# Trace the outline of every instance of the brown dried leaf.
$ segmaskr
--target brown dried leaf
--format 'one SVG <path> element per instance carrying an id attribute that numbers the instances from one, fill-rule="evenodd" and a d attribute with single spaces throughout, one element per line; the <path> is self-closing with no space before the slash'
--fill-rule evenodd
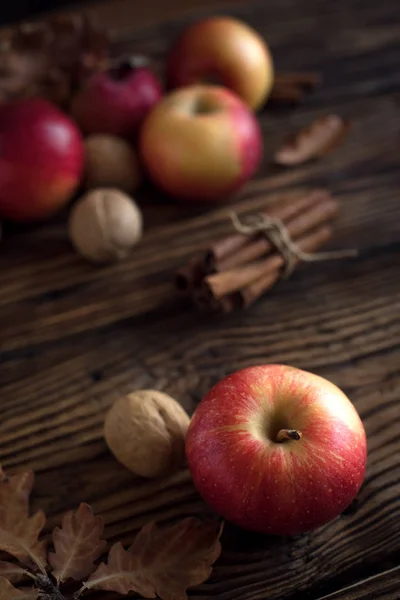
<path id="1" fill-rule="evenodd" d="M 45 78 L 48 64 L 44 56 L 37 54 L 11 51 L 0 55 L 0 90 L 2 97 L 8 100 L 22 98 L 26 98 L 35 95 L 38 91 L 38 81 Z"/>
<path id="2" fill-rule="evenodd" d="M 85 585 L 84 588 L 106 590 L 126 594 L 133 591 L 147 598 L 159 597 L 163 600 L 187 600 L 186 589 L 198 585 L 207 580 L 212 571 L 212 565 L 220 555 L 221 547 L 219 540 L 223 528 L 214 522 L 203 522 L 195 518 L 187 518 L 174 525 L 160 529 L 154 524 L 147 525 L 138 533 L 129 551 L 125 550 L 120 543 L 115 544 L 110 551 L 107 564 L 101 563 Z"/>
<path id="3" fill-rule="evenodd" d="M 104 528 L 103 518 L 94 515 L 91 507 L 86 504 L 81 504 L 77 512 L 70 512 L 64 515 L 62 522 L 62 528 L 56 528 L 53 532 L 54 553 L 50 553 L 48 559 L 54 570 L 53 574 L 58 583 L 63 582 L 70 578 L 77 580 L 81 580 L 90 574 L 95 568 L 94 562 L 104 551 L 106 547 L 106 542 L 100 539 Z"/>
<path id="4" fill-rule="evenodd" d="M 32 561 L 43 571 L 45 570 L 46 554 L 45 543 L 37 541 L 45 522 L 44 512 L 40 511 L 33 516 L 29 518 L 29 497 L 34 481 L 33 473 L 27 472 L 12 477 L 0 483 L 0 549 L 14 556 L 23 563 L 28 564 Z"/>
<path id="5" fill-rule="evenodd" d="M 12 583 L 17 583 L 23 580 L 26 573 L 25 569 L 19 566 L 9 562 L 4 561 L 0 561 L 0 576 L 6 579 Z"/>
<path id="6" fill-rule="evenodd" d="M 34 476 L 33 472 L 29 471 L 3 479 L 0 483 L 0 525 L 6 522 L 8 527 L 13 523 L 17 523 L 22 519 L 28 518 L 29 514 L 29 499 L 34 483 Z"/>
<path id="7" fill-rule="evenodd" d="M 21 517 L 23 516 L 27 517 L 29 514 L 29 502 L 34 483 L 34 474 L 32 471 L 28 471 L 12 476 L 8 480 L 9 486 L 15 501 L 19 504 L 19 509 L 21 512 Z"/>
<path id="8" fill-rule="evenodd" d="M 33 516 L 10 526 L 6 523 L 0 526 L 0 550 L 4 551 L 12 555 L 21 562 L 28 565 L 33 561 L 44 573 L 46 561 L 46 546 L 44 541 L 39 542 L 38 538 L 45 523 L 45 516 L 43 512 L 39 511 Z"/>
<path id="9" fill-rule="evenodd" d="M 341 143 L 342 143 L 350 128 L 350 123 L 345 121 L 341 117 L 332 114 L 318 118 L 312 125 L 299 131 L 296 135 L 290 137 L 276 153 L 274 159 L 277 164 L 285 166 L 290 166 L 297 165 L 322 156 L 330 152 Z"/>
<path id="10" fill-rule="evenodd" d="M 9 46 L 14 48 L 16 51 L 33 52 L 44 51 L 52 39 L 52 34 L 45 22 L 24 22 L 16 24 L 16 26 L 8 30 L 7 35 Z"/>
<path id="11" fill-rule="evenodd" d="M 15 588 L 6 578 L 0 577 L 0 600 L 36 600 L 38 597 L 38 591 L 33 589 L 29 588 L 25 590 Z"/>
<path id="12" fill-rule="evenodd" d="M 108 37 L 104 31 L 98 28 L 88 16 L 83 14 L 68 15 L 52 17 L 45 21 L 33 23 L 25 22 L 0 33 L 0 101 L 37 96 L 41 96 L 64 106 L 68 104 L 71 95 L 84 79 L 103 66 L 108 58 L 109 44 Z"/>
<path id="13" fill-rule="evenodd" d="M 100 63 L 108 57 L 109 42 L 107 34 L 96 26 L 92 18 L 84 13 L 75 13 L 77 14 L 61 15 L 54 16 L 48 21 L 48 25 L 52 32 L 54 40 L 52 46 L 52 51 L 55 63 L 63 69 L 68 69 L 75 68 L 88 60 L 89 55 L 92 59 L 93 67 L 97 61 Z"/>

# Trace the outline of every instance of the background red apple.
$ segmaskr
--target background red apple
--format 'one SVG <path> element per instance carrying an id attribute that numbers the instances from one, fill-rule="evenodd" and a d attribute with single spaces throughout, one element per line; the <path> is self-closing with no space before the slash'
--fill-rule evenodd
<path id="1" fill-rule="evenodd" d="M 162 95 L 162 87 L 157 77 L 148 66 L 142 66 L 141 57 L 134 58 L 123 62 L 117 67 L 93 75 L 74 99 L 72 105 L 72 113 L 84 133 L 106 133 L 129 138 L 135 137 L 145 117 L 151 108 L 158 102 Z"/>
<path id="2" fill-rule="evenodd" d="M 265 102 L 272 87 L 274 74 L 272 58 L 268 48 L 264 40 L 255 30 L 245 23 L 231 17 L 212 17 L 195 23 L 186 29 L 173 46 L 168 58 L 167 74 L 169 86 L 176 87 L 202 82 L 210 82 L 222 84 L 235 92 L 254 110 L 259 109 Z"/>
<path id="3" fill-rule="evenodd" d="M 307 372 L 283 365 L 262 365 L 241 370 L 220 381 L 202 400 L 194 414 L 186 439 L 187 457 L 195 485 L 206 502 L 220 515 L 244 528 L 270 534 L 296 534 L 322 525 L 340 514 L 354 499 L 363 481 L 366 464 L 366 438 L 363 425 L 352 403 L 333 383 Z"/>
<path id="4" fill-rule="evenodd" d="M 194 200 L 206 202 L 222 201 L 253 175 L 260 161 L 262 153 L 262 138 L 259 124 L 247 106 L 235 95 L 227 89 L 216 86 L 196 85 L 174 91 L 165 97 L 150 113 L 143 125 L 140 137 L 141 154 L 150 176 L 158 186 L 173 196 L 187 200 Z"/>
<path id="5" fill-rule="evenodd" d="M 54 213 L 69 201 L 80 183 L 84 164 L 84 153 L 82 137 L 74 122 L 46 100 L 40 99 L 27 99 L 0 105 L 0 217 L 17 221 L 27 221 L 43 219 Z"/>

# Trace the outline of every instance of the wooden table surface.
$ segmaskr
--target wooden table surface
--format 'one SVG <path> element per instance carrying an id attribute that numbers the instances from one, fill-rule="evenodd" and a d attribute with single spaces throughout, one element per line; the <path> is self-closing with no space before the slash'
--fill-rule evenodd
<path id="1" fill-rule="evenodd" d="M 353 261 L 305 265 L 248 311 L 219 319 L 200 315 L 186 302 L 176 297 L 170 283 L 173 270 L 228 225 L 226 209 L 200 214 L 177 208 L 159 195 L 151 201 L 146 190 L 139 196 L 145 213 L 146 237 L 129 260 L 108 268 L 92 268 L 74 255 L 67 240 L 64 215 L 47 225 L 28 229 L 7 229 L 0 250 L 0 381 L 1 387 L 0 460 L 11 472 L 32 467 L 37 473 L 34 505 L 46 509 L 49 530 L 66 510 L 85 500 L 105 516 L 107 538 L 128 540 L 138 528 L 153 518 L 162 521 L 185 515 L 203 515 L 206 511 L 185 469 L 162 481 L 142 482 L 116 463 L 106 448 L 102 435 L 103 414 L 118 396 L 138 388 L 160 388 L 176 397 L 191 412 L 206 390 L 228 372 L 256 363 L 282 362 L 313 371 L 333 381 L 349 395 L 363 418 L 369 440 L 368 472 L 357 502 L 340 518 L 314 532 L 291 539 L 273 539 L 226 528 L 223 539 L 223 554 L 210 581 L 191 592 L 193 598 L 256 600 L 323 598 L 350 600 L 362 598 L 393 600 L 400 597 L 400 157 L 400 6 L 398 0 L 342 0 L 334 3 L 317 0 L 273 0 L 256 2 L 233 3 L 226 11 L 246 19 L 267 37 L 279 70 L 319 70 L 325 82 L 300 108 L 288 110 L 265 109 L 260 115 L 267 153 L 261 170 L 239 195 L 239 201 L 253 202 L 284 190 L 318 186 L 327 187 L 340 198 L 342 208 L 333 247 L 358 247 L 361 255 Z M 101 4 L 99 15 L 121 33 L 114 51 L 137 50 L 148 53 L 160 65 L 171 40 L 187 21 L 215 10 L 209 0 L 205 10 L 178 18 L 183 2 L 171 2 L 165 13 L 172 21 L 163 19 L 163 2 L 143 22 L 135 18 L 135 0 Z M 324 160 L 283 172 L 272 166 L 271 156 L 285 134 L 329 111 L 351 119 L 353 126 L 347 143 Z"/>

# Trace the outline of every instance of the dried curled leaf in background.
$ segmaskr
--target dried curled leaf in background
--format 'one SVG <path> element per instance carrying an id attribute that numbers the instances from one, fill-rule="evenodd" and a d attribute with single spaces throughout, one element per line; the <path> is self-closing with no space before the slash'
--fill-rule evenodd
<path id="1" fill-rule="evenodd" d="M 38 591 L 33 589 L 28 589 L 24 590 L 15 588 L 6 578 L 0 577 L 0 600 L 36 600 L 39 595 Z"/>
<path id="2" fill-rule="evenodd" d="M 43 571 L 46 563 L 46 549 L 45 542 L 39 542 L 38 538 L 45 523 L 45 517 L 42 511 L 37 512 L 34 516 L 29 517 L 29 497 L 33 484 L 34 478 L 32 473 L 28 472 L 13 477 L 0 483 L 0 549 L 12 555 L 25 564 L 29 565 L 31 561 Z"/>
<path id="3" fill-rule="evenodd" d="M 104 528 L 103 518 L 94 515 L 90 506 L 86 504 L 81 504 L 77 512 L 70 512 L 64 515 L 62 522 L 62 528 L 56 528 L 53 532 L 53 539 L 55 552 L 49 554 L 48 560 L 53 569 L 53 575 L 58 583 L 63 582 L 69 579 L 81 580 L 90 574 L 96 567 L 93 562 L 105 551 L 106 542 L 100 539 Z"/>
<path id="4" fill-rule="evenodd" d="M 109 43 L 107 34 L 95 26 L 92 20 L 84 13 L 53 17 L 43 22 L 23 23 L 4 31 L 0 36 L 0 101 L 37 96 L 42 96 L 64 107 L 68 105 L 71 95 L 90 74 L 102 66 L 108 59 Z"/>
<path id="5" fill-rule="evenodd" d="M 21 581 L 24 577 L 26 570 L 20 566 L 4 561 L 0 561 L 0 577 L 7 579 L 10 583 L 17 583 Z"/>
<path id="6" fill-rule="evenodd" d="M 327 154 L 341 143 L 342 143 L 350 128 L 350 123 L 345 121 L 340 117 L 336 115 L 328 115 L 319 118 L 310 126 L 301 130 L 296 134 L 287 139 L 282 146 L 276 153 L 274 159 L 275 163 L 284 166 L 291 166 L 300 164 Z"/>
<path id="7" fill-rule="evenodd" d="M 112 591 L 124 594 L 134 591 L 147 598 L 159 597 L 163 600 L 187 600 L 186 590 L 207 580 L 212 571 L 212 565 L 221 553 L 220 537 L 223 527 L 213 522 L 203 522 L 195 518 L 187 518 L 173 525 L 159 529 L 155 524 L 147 525 L 139 532 L 129 550 L 125 550 L 120 543 L 115 544 L 110 551 L 107 564 L 102 563 L 91 576 L 84 587 L 88 589 L 98 589 Z"/>

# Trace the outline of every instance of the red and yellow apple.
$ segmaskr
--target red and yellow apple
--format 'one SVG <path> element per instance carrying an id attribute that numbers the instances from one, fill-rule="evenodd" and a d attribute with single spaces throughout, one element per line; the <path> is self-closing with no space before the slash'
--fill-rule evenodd
<path id="1" fill-rule="evenodd" d="M 357 494 L 365 476 L 367 448 L 365 430 L 355 407 L 340 389 L 325 379 L 305 371 L 283 365 L 260 365 L 235 372 L 215 385 L 197 407 L 188 430 L 186 445 L 188 461 L 195 485 L 206 502 L 221 516 L 243 528 L 268 534 L 291 535 L 313 529 L 334 519 L 350 504 Z"/>
<path id="2" fill-rule="evenodd" d="M 262 138 L 259 124 L 253 114 L 237 96 L 221 86 L 194 85 L 174 91 L 163 98 L 150 113 L 143 124 L 140 137 L 140 149 L 144 164 L 152 180 L 167 193 L 177 198 L 206 202 L 215 202 L 222 201 L 235 191 L 253 175 L 259 164 L 262 154 Z"/>
<path id="3" fill-rule="evenodd" d="M 61 208 L 71 199 L 81 180 L 84 164 L 84 149 L 81 134 L 73 121 L 45 99 L 33 98 L 10 102 L 0 106 L 0 216 L 5 219 L 20 221 L 32 221 L 47 218 Z"/>
<path id="4" fill-rule="evenodd" d="M 178 87 L 201 82 L 216 82 L 229 88 L 242 98 L 252 110 L 257 110 L 264 104 L 271 90 L 274 76 L 273 61 L 267 45 L 261 36 L 251 27 L 242 21 L 229 17 L 212 17 L 195 23 L 187 28 L 174 44 L 169 54 L 167 66 L 167 76 L 170 87 Z"/>

